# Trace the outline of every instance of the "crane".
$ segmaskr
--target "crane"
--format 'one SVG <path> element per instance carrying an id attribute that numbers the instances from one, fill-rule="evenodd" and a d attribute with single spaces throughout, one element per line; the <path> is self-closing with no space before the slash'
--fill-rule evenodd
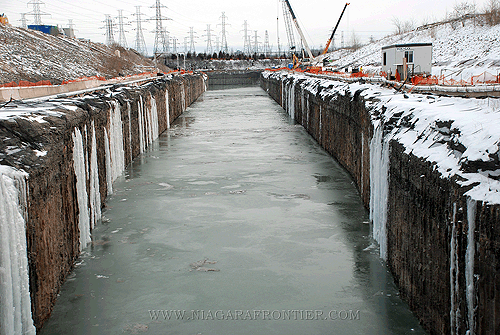
<path id="1" fill-rule="evenodd" d="M 312 59 L 314 58 L 301 29 L 299 25 L 296 17 L 288 0 L 284 0 L 287 6 L 292 17 L 292 19 L 298 32 L 303 43 L 307 53 L 310 59 Z"/>
<path id="2" fill-rule="evenodd" d="M 326 46 L 322 53 L 320 54 L 322 55 L 326 54 L 334 37 L 334 35 L 339 25 L 342 18 L 347 7 L 350 3 L 346 3 L 344 8 L 332 33 L 331 36 L 327 42 Z"/>

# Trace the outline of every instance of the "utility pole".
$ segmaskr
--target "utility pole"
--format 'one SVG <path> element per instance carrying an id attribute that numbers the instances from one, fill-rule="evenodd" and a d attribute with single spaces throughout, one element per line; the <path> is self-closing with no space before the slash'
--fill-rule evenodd
<path id="1" fill-rule="evenodd" d="M 222 33 L 221 48 L 224 53 L 228 54 L 228 50 L 226 34 L 226 25 L 228 25 L 226 22 L 227 17 L 225 16 L 225 12 L 222 12 L 221 21 L 223 23 L 219 24 L 222 28 Z"/>
<path id="2" fill-rule="evenodd" d="M 278 54 L 278 58 L 282 57 L 281 56 L 280 42 L 279 31 L 279 3 L 278 1 L 277 16 L 277 42 Z"/>
<path id="3" fill-rule="evenodd" d="M 114 38 L 114 24 L 110 15 L 106 14 L 105 15 L 105 27 L 104 27 L 106 31 L 105 36 L 106 34 L 106 45 L 110 46 L 115 43 Z"/>
<path id="4" fill-rule="evenodd" d="M 136 16 L 136 32 L 135 47 L 136 51 L 143 55 L 147 55 L 147 50 L 143 34 L 142 27 L 142 22 L 146 22 L 140 17 L 144 14 L 141 14 L 140 9 L 141 6 L 135 6 L 136 8 L 136 13 L 132 15 Z"/>
<path id="5" fill-rule="evenodd" d="M 37 25 L 42 25 L 41 15 L 50 15 L 50 14 L 42 12 L 41 13 L 40 6 L 42 4 L 44 4 L 45 3 L 39 0 L 32 0 L 28 2 L 28 5 L 33 5 L 33 11 L 25 14 L 28 15 L 33 15 L 34 17 L 34 24 Z"/>
<path id="6" fill-rule="evenodd" d="M 213 54 L 212 39 L 212 31 L 210 27 L 212 25 L 208 24 L 207 23 L 206 35 L 204 35 L 206 38 L 207 45 L 206 48 L 206 54 L 211 56 Z"/>
<path id="7" fill-rule="evenodd" d="M 117 18 L 118 18 L 119 38 L 118 44 L 124 48 L 126 48 L 128 47 L 125 35 L 124 24 L 125 26 L 124 21 L 123 10 L 118 10 L 119 14 Z"/>
<path id="8" fill-rule="evenodd" d="M 251 50 L 250 39 L 248 33 L 248 25 L 247 20 L 245 20 L 243 25 L 244 27 L 243 31 L 244 33 L 244 48 L 243 50 L 244 54 L 250 56 L 251 54 Z"/>
<path id="9" fill-rule="evenodd" d="M 265 32 L 264 53 L 265 56 L 266 58 L 271 51 L 271 48 L 269 42 L 269 37 L 267 29 Z"/>
<path id="10" fill-rule="evenodd" d="M 194 55 L 196 51 L 195 50 L 195 36 L 194 27 L 190 27 L 189 36 L 189 52 Z"/>
<path id="11" fill-rule="evenodd" d="M 21 20 L 20 18 L 21 23 L 21 27 L 25 29 L 27 29 L 27 24 L 26 13 L 21 13 Z"/>
<path id="12" fill-rule="evenodd" d="M 159 53 L 160 48 L 163 53 L 167 52 L 167 43 L 165 33 L 165 31 L 162 26 L 162 20 L 171 20 L 170 18 L 166 18 L 162 17 L 161 12 L 161 7 L 166 8 L 165 6 L 161 5 L 160 0 L 156 0 L 156 4 L 149 8 L 155 8 L 156 14 L 154 19 L 156 22 L 155 36 L 154 53 L 155 54 Z"/>

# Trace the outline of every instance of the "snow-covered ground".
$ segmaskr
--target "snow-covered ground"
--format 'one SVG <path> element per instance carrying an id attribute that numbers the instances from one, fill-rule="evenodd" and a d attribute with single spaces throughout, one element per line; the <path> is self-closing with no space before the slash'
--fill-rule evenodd
<path id="1" fill-rule="evenodd" d="M 446 24 L 398 35 L 392 35 L 361 48 L 354 52 L 343 49 L 328 54 L 327 58 L 334 61 L 330 64 L 334 67 L 344 67 L 349 65 L 362 66 L 364 71 L 377 72 L 381 70 L 381 48 L 388 45 L 411 43 L 433 43 L 433 75 L 445 75 L 456 80 L 470 80 L 471 76 L 479 75 L 488 72 L 497 76 L 500 72 L 500 25 L 495 26 L 481 25 L 479 20 L 469 19 L 463 27 L 461 23 Z"/>

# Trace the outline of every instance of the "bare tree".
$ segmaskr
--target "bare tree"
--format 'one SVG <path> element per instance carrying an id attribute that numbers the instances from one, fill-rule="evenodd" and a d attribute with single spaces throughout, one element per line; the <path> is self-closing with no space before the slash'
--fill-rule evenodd
<path id="1" fill-rule="evenodd" d="M 353 31 L 351 38 L 351 47 L 354 51 L 357 50 L 362 47 L 362 44 L 360 39 L 358 35 L 354 32 Z"/>
<path id="2" fill-rule="evenodd" d="M 393 17 L 392 22 L 395 27 L 395 34 L 399 35 L 410 31 L 414 30 L 416 26 L 415 20 L 414 19 L 406 20 L 408 21 L 403 21 L 396 17 Z"/>
<path id="3" fill-rule="evenodd" d="M 491 25 L 495 25 L 500 24 L 500 0 L 490 0 L 486 3 L 485 8 L 485 19 L 487 24 Z"/>
<path id="4" fill-rule="evenodd" d="M 462 24 L 462 26 L 465 26 L 465 20 L 470 16 L 476 14 L 476 7 L 475 3 L 469 3 L 468 1 L 464 1 L 456 4 L 453 9 L 453 14 L 452 14 L 454 19 L 459 19 Z"/>

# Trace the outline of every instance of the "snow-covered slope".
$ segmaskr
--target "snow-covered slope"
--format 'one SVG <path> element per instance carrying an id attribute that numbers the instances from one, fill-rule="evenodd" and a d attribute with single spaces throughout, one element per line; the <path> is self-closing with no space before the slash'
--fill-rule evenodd
<path id="1" fill-rule="evenodd" d="M 342 67 L 350 65 L 362 66 L 364 70 L 379 71 L 381 63 L 381 48 L 388 45 L 410 43 L 433 43 L 433 75 L 451 75 L 455 79 L 469 80 L 471 76 L 488 72 L 496 76 L 500 71 L 500 25 L 494 26 L 482 25 L 470 18 L 463 27 L 461 23 L 454 23 L 455 27 L 450 24 L 446 24 L 398 35 L 392 35 L 361 48 L 354 52 L 342 49 L 328 54 L 327 58 L 332 61 L 332 67 Z"/>
<path id="2" fill-rule="evenodd" d="M 115 56 L 115 49 L 104 45 L 82 40 L 54 36 L 31 30 L 0 25 L 0 84 L 7 83 L 14 81 L 25 80 L 34 82 L 42 80 L 49 80 L 53 83 L 57 84 L 65 80 L 73 80 L 81 77 L 102 76 L 107 78 L 144 72 L 144 66 L 153 66 L 152 62 L 146 59 L 132 51 L 120 48 L 121 57 Z"/>

